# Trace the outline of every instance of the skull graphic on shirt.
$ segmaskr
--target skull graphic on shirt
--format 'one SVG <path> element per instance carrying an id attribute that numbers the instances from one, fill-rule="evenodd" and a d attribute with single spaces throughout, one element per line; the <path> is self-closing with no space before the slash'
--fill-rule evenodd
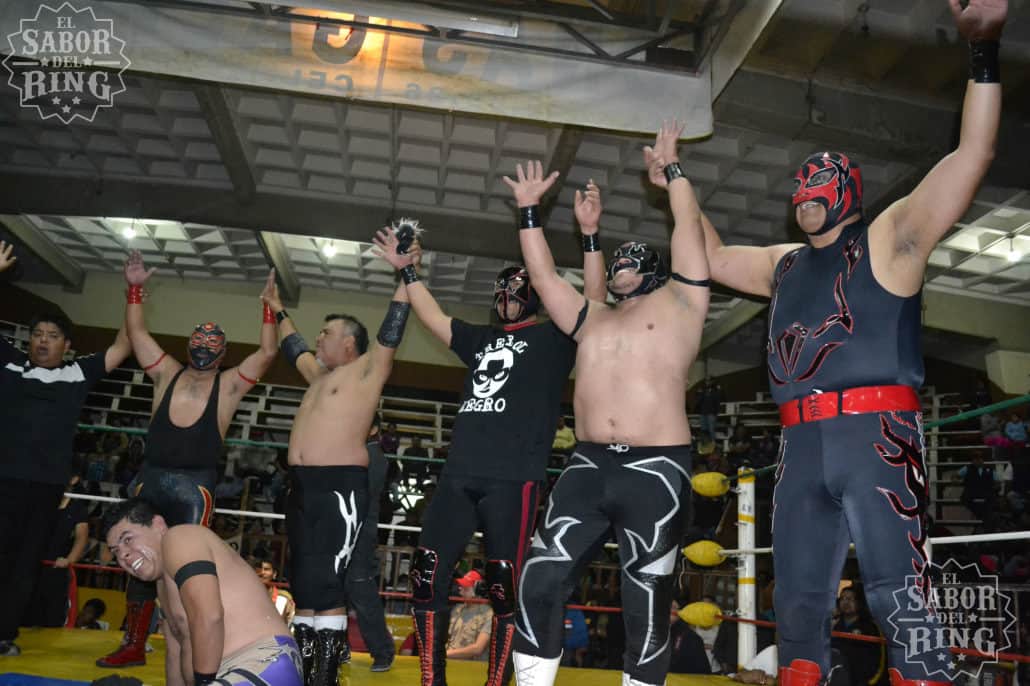
<path id="1" fill-rule="evenodd" d="M 503 348 L 483 354 L 473 375 L 473 393 L 478 398 L 486 398 L 494 396 L 505 384 L 509 378 L 511 369 L 514 363 L 514 352 L 508 348 Z"/>

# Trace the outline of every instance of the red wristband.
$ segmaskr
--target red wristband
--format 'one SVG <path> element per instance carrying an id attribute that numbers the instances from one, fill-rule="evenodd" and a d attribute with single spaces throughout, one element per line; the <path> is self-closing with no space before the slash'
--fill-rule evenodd
<path id="1" fill-rule="evenodd" d="M 143 289 L 142 285 L 129 285 L 127 293 L 127 304 L 143 304 Z"/>
<path id="2" fill-rule="evenodd" d="M 275 324 L 276 320 L 275 316 L 271 309 L 266 302 L 263 306 L 263 323 L 268 324 Z"/>

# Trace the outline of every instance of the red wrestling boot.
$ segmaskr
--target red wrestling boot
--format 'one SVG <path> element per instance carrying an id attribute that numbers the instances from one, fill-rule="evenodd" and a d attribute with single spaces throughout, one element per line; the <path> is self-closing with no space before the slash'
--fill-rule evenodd
<path id="1" fill-rule="evenodd" d="M 919 679 L 904 679 L 896 668 L 889 668 L 890 686 L 951 686 L 951 681 L 934 681 Z"/>
<path id="2" fill-rule="evenodd" d="M 146 661 L 145 649 L 155 605 L 153 599 L 143 602 L 133 601 L 127 602 L 126 629 L 121 646 L 113 653 L 97 660 L 96 665 L 100 667 L 115 668 L 144 665 Z"/>
<path id="3" fill-rule="evenodd" d="M 794 659 L 789 666 L 779 667 L 779 686 L 818 686 L 822 681 L 821 669 L 817 663 L 808 660 L 800 659 Z"/>

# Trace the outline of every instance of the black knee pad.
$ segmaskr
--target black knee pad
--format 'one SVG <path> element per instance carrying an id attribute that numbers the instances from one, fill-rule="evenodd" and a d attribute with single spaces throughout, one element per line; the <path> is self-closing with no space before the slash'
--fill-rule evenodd
<path id="1" fill-rule="evenodd" d="M 292 565 L 291 588 L 297 609 L 312 610 L 317 612 L 344 607 L 346 603 L 346 598 L 343 579 L 335 572 L 335 561 L 331 556 L 318 555 L 295 560 Z"/>
<path id="2" fill-rule="evenodd" d="M 433 600 L 433 588 L 438 570 L 438 555 L 435 551 L 421 547 L 417 547 L 414 554 L 409 575 L 413 592 L 413 601 L 421 603 L 427 603 Z"/>
<path id="3" fill-rule="evenodd" d="M 486 580 L 488 588 L 488 595 L 494 615 L 499 618 L 510 615 L 515 611 L 515 568 L 511 560 L 489 560 L 486 567 Z"/>

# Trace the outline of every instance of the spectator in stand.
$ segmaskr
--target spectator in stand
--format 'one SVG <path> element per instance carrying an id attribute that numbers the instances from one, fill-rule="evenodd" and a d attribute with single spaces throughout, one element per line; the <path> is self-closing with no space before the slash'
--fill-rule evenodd
<path id="1" fill-rule="evenodd" d="M 982 520 L 985 528 L 990 528 L 993 519 L 995 491 L 995 471 L 993 467 L 985 464 L 983 451 L 977 450 L 972 457 L 972 464 L 962 467 L 958 472 L 958 477 L 963 483 L 962 504 L 970 510 L 976 518 Z"/>
<path id="2" fill-rule="evenodd" d="M 972 408 L 986 407 L 992 403 L 992 399 L 990 391 L 985 380 L 981 379 L 978 379 L 972 400 Z"/>
<path id="3" fill-rule="evenodd" d="M 1011 413 L 1009 421 L 1005 424 L 1004 431 L 1005 437 L 1009 440 L 1011 446 L 1020 449 L 1026 446 L 1028 436 L 1026 423 L 1015 413 Z"/>
<path id="4" fill-rule="evenodd" d="M 702 387 L 696 396 L 695 411 L 700 415 L 701 429 L 714 438 L 716 437 L 718 417 L 721 405 L 724 401 L 724 396 L 721 386 L 709 376 L 707 376 Z"/>
<path id="5" fill-rule="evenodd" d="M 980 429 L 982 436 L 983 443 L 988 446 L 994 447 L 999 446 L 1006 446 L 1009 442 L 1003 437 L 1002 430 L 1002 425 L 1000 419 L 995 415 L 991 413 L 987 413 L 980 416 Z"/>
<path id="6" fill-rule="evenodd" d="M 722 669 L 721 665 L 714 656 L 714 646 L 721 622 L 718 622 L 709 627 L 703 627 L 694 625 L 690 625 L 694 632 L 698 634 L 702 639 L 706 656 L 710 662 L 711 672 L 715 674 L 720 673 Z M 701 601 L 714 605 L 719 606 L 714 596 L 707 595 L 702 597 Z"/>
<path id="7" fill-rule="evenodd" d="M 81 629 L 100 630 L 109 630 L 110 626 L 109 622 L 101 620 L 107 609 L 104 601 L 98 598 L 90 598 L 83 605 L 79 611 L 75 623 L 75 628 Z"/>
<path id="8" fill-rule="evenodd" d="M 69 605 L 68 591 L 70 578 L 69 567 L 79 562 L 86 551 L 89 535 L 89 528 L 86 501 L 64 497 L 59 506 L 59 514 L 44 553 L 44 560 L 53 561 L 53 566 L 45 566 L 41 569 L 26 616 L 23 620 L 23 626 L 62 627 L 67 620 Z M 67 483 L 67 491 L 81 493 L 80 478 L 76 472 Z"/>
<path id="9" fill-rule="evenodd" d="M 564 630 L 563 651 L 561 665 L 580 668 L 584 667 L 590 641 L 588 626 L 583 610 L 566 608 L 564 616 Z M 580 605 L 580 598 L 578 590 L 574 590 L 568 600 L 569 604 Z"/>
<path id="10" fill-rule="evenodd" d="M 292 626 L 296 608 L 291 594 L 284 589 L 279 588 L 276 584 L 278 577 L 278 571 L 270 560 L 257 556 L 253 561 L 253 567 L 257 575 L 268 590 L 271 600 L 288 628 Z"/>
<path id="11" fill-rule="evenodd" d="M 399 444 L 400 440 L 396 423 L 392 422 L 387 425 L 385 430 L 380 433 L 380 447 L 387 456 L 393 456 L 398 454 Z"/>
<path id="12" fill-rule="evenodd" d="M 483 577 L 479 571 L 473 569 L 456 580 L 462 601 L 456 603 L 451 612 L 446 649 L 446 659 L 485 660 L 491 633 L 493 611 L 488 603 L 471 603 L 467 601 L 480 597 Z"/>
<path id="13" fill-rule="evenodd" d="M 577 440 L 574 432 L 572 428 L 566 425 L 564 416 L 559 416 L 557 426 L 557 430 L 552 445 L 552 450 L 566 455 L 570 454 L 575 445 Z"/>
<path id="14" fill-rule="evenodd" d="M 420 461 L 403 460 L 401 464 L 402 483 L 409 484 L 411 479 L 420 484 L 430 473 L 430 462 Z M 412 457 L 425 458 L 430 457 L 428 449 L 422 443 L 422 437 L 417 434 L 411 437 L 411 445 L 403 449 L 401 455 L 406 458 Z"/>
<path id="15" fill-rule="evenodd" d="M 681 603 L 673 599 L 670 611 L 671 615 L 670 634 L 669 638 L 671 654 L 669 673 L 684 674 L 711 674 L 712 670 L 710 661 L 705 649 L 704 641 L 698 633 L 680 617 Z"/>
<path id="16" fill-rule="evenodd" d="M 746 428 L 742 425 L 738 425 L 734 428 L 730 444 L 728 459 L 729 464 L 734 473 L 739 467 L 750 466 L 752 457 L 752 446 L 750 438 L 747 433 Z"/>
<path id="17" fill-rule="evenodd" d="M 874 686 L 887 683 L 886 674 L 887 670 L 885 645 L 838 638 L 832 638 L 832 647 L 839 651 L 847 664 L 855 686 Z M 853 585 L 843 589 L 839 594 L 837 606 L 839 617 L 832 627 L 832 631 L 880 638 L 881 634 L 865 602 L 864 595 L 859 587 Z"/>

